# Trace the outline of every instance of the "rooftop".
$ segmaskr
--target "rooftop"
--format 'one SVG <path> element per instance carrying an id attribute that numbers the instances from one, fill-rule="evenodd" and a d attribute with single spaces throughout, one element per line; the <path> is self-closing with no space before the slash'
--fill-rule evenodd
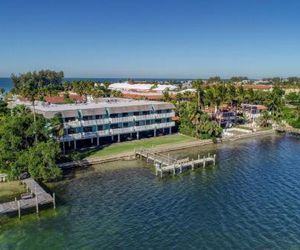
<path id="1" fill-rule="evenodd" d="M 90 109 L 109 108 L 113 108 L 120 107 L 120 108 L 133 106 L 156 105 L 164 105 L 168 104 L 168 103 L 156 101 L 142 100 L 137 100 L 121 98 L 100 98 L 96 99 L 92 102 L 83 103 L 65 104 L 48 104 L 44 102 L 36 102 L 35 109 L 40 111 L 47 112 L 59 112 L 71 110 L 85 110 Z M 25 104 L 25 105 L 30 107 L 31 106 L 30 102 L 19 101 L 15 101 L 15 105 L 20 104 Z"/>

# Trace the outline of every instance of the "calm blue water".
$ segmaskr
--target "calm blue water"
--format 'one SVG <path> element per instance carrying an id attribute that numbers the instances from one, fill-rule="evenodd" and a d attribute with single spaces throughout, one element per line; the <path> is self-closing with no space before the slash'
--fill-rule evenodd
<path id="1" fill-rule="evenodd" d="M 97 82 L 101 82 L 105 81 L 116 82 L 122 79 L 114 78 L 65 78 L 64 80 L 68 81 L 79 80 L 91 80 Z M 10 78 L 0 78 L 0 88 L 4 88 L 7 91 L 9 91 L 13 86 L 12 82 Z"/>
<path id="2" fill-rule="evenodd" d="M 6 90 L 4 91 L 9 91 L 12 87 L 12 83 L 10 78 L 1 78 L 0 76 L 0 88 L 4 88 Z"/>
<path id="3" fill-rule="evenodd" d="M 0 229 L 0 249 L 200 249 L 300 249 L 300 243 L 300 139 L 292 137 L 273 137 L 252 139 L 237 143 L 210 147 L 205 152 L 217 153 L 218 166 L 186 173 L 180 176 L 167 178 L 162 180 L 154 176 L 152 167 L 141 161 L 137 161 L 113 163 L 97 168 L 76 172 L 77 178 L 61 183 L 55 189 L 60 199 L 59 206 L 56 212 L 48 211 L 38 219 L 34 216 L 24 217 L 21 222 L 15 221 L 9 224 L 4 221 Z M 195 149 L 176 153 L 177 155 L 195 157 L 201 151 Z"/>

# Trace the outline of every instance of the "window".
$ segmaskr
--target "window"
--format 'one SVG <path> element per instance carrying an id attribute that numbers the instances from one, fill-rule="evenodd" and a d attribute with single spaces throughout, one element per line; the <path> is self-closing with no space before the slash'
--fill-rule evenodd
<path id="1" fill-rule="evenodd" d="M 66 117 L 65 120 L 65 122 L 74 121 L 75 121 L 75 117 Z"/>
<path id="2" fill-rule="evenodd" d="M 89 126 L 90 127 L 83 127 L 83 132 L 92 132 L 93 131 L 93 127 Z"/>
<path id="3" fill-rule="evenodd" d="M 84 121 L 93 120 L 93 116 L 84 116 L 82 117 Z"/>
<path id="4" fill-rule="evenodd" d="M 110 118 L 117 118 L 118 116 L 118 114 L 110 114 Z"/>
<path id="5" fill-rule="evenodd" d="M 120 123 L 114 123 L 116 124 L 111 124 L 111 129 L 115 129 L 123 127 L 122 126 L 122 124 Z"/>
<path id="6" fill-rule="evenodd" d="M 103 125 L 98 125 L 97 128 L 98 132 L 99 131 L 103 130 Z"/>
<path id="7" fill-rule="evenodd" d="M 76 129 L 74 128 L 69 128 L 67 131 L 68 134 L 75 134 L 76 133 Z"/>

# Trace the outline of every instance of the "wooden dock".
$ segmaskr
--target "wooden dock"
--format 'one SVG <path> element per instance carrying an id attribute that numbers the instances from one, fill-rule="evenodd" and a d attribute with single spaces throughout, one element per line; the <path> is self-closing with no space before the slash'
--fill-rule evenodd
<path id="1" fill-rule="evenodd" d="M 30 178 L 21 181 L 26 187 L 28 191 L 32 194 L 33 198 L 17 200 L 0 204 L 0 215 L 7 214 L 18 213 L 19 219 L 21 216 L 21 211 L 27 209 L 34 208 L 36 209 L 36 213 L 39 213 L 39 206 L 48 204 L 53 203 L 53 207 L 55 208 L 56 207 L 55 202 L 55 194 L 52 196 L 43 189 L 34 179 Z"/>
<path id="2" fill-rule="evenodd" d="M 135 151 L 136 158 L 144 159 L 148 162 L 153 162 L 155 169 L 156 176 L 161 175 L 159 176 L 163 177 L 165 173 L 170 173 L 174 175 L 181 173 L 185 170 L 190 169 L 194 170 L 194 168 L 200 166 L 204 167 L 208 164 L 212 164 L 215 165 L 216 159 L 216 155 L 211 155 L 200 157 L 199 154 L 197 159 L 188 159 L 190 158 L 178 159 L 172 157 L 168 154 L 164 154 L 147 149 L 143 148 Z"/>

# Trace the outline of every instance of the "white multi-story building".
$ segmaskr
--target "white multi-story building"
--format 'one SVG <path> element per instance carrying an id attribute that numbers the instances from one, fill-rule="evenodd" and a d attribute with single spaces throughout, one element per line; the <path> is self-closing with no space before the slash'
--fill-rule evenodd
<path id="1" fill-rule="evenodd" d="M 76 149 L 81 147 L 94 145 L 99 146 L 106 143 L 119 142 L 124 139 L 139 139 L 143 137 L 155 136 L 159 134 L 168 134 L 172 132 L 172 127 L 176 126 L 172 119 L 175 114 L 173 105 L 169 103 L 152 101 L 136 100 L 117 98 L 103 98 L 90 103 L 52 105 L 43 104 L 39 104 L 35 106 L 36 111 L 47 118 L 51 118 L 58 113 L 62 114 L 64 125 L 64 136 L 59 140 L 62 142 L 64 150 L 67 148 L 72 148 Z"/>

